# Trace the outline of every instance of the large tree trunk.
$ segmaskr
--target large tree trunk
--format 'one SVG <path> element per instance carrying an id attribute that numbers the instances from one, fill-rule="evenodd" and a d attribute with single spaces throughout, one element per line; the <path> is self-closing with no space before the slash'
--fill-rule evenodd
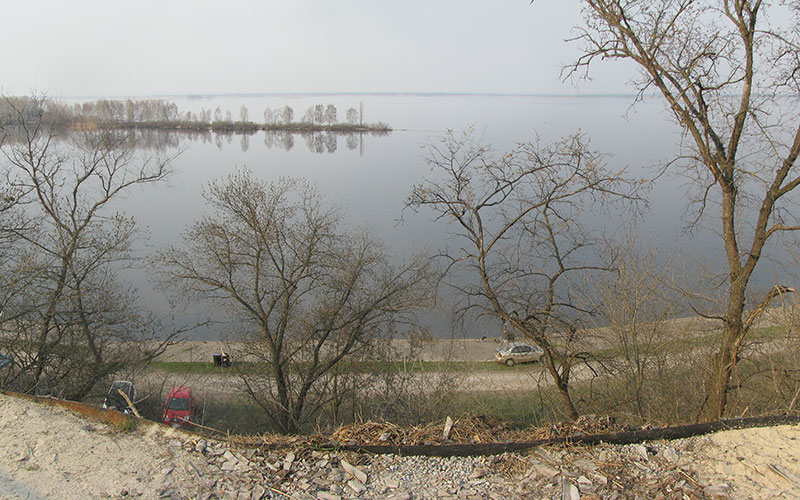
<path id="1" fill-rule="evenodd" d="M 549 343 L 545 340 L 541 340 L 535 343 L 544 349 L 547 369 L 555 382 L 556 387 L 563 402 L 567 416 L 570 421 L 576 420 L 579 416 L 578 412 L 571 397 L 569 389 L 569 378 L 571 366 L 567 364 L 570 361 L 558 355 L 553 350 Z M 560 373 L 555 361 L 560 361 L 563 367 Z M 536 338 L 531 335 L 527 335 L 531 340 Z"/>
<path id="2" fill-rule="evenodd" d="M 723 337 L 718 350 L 712 358 L 711 380 L 707 392 L 707 402 L 703 417 L 704 421 L 714 421 L 723 417 L 726 409 L 730 379 L 738 356 L 736 341 L 741 332 L 734 325 L 727 325 L 723 333 Z"/>
<path id="3" fill-rule="evenodd" d="M 564 404 L 567 415 L 570 421 L 576 420 L 579 416 L 579 415 L 569 392 L 569 383 L 567 377 L 556 375 L 557 381 L 556 386 Z"/>
<path id="4" fill-rule="evenodd" d="M 707 389 L 706 406 L 703 416 L 705 420 L 711 421 L 723 418 L 726 408 L 730 379 L 738 358 L 739 347 L 746 332 L 743 321 L 746 291 L 750 276 L 759 256 L 758 252 L 751 252 L 748 266 L 742 266 L 735 225 L 736 195 L 736 187 L 731 184 L 723 185 L 722 215 L 723 235 L 729 271 L 728 309 L 726 313 L 722 339 L 717 352 L 712 359 L 710 382 Z"/>

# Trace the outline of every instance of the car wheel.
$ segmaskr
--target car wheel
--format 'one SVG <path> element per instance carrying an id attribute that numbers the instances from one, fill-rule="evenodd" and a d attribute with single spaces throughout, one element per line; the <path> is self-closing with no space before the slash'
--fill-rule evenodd
<path id="1" fill-rule="evenodd" d="M 510 367 L 512 367 L 516 364 L 515 363 L 514 359 L 507 359 L 505 362 L 506 365 Z"/>
<path id="2" fill-rule="evenodd" d="M 542 363 L 546 360 L 546 356 L 545 354 L 541 354 L 538 359 L 539 362 Z"/>

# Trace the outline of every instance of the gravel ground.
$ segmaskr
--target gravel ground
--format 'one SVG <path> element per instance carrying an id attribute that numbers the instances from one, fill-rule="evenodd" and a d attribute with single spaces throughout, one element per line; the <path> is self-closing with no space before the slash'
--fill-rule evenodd
<path id="1" fill-rule="evenodd" d="M 307 446 L 277 450 L 254 443 L 244 447 L 204 438 L 155 424 L 144 424 L 129 432 L 76 415 L 66 410 L 0 394 L 0 499 L 75 499 L 140 498 L 257 500 L 266 498 L 303 500 L 452 498 L 461 499 L 682 499 L 800 498 L 800 425 L 726 432 L 682 440 L 622 446 L 568 447 L 540 447 L 526 454 L 507 454 L 489 457 L 439 458 L 380 456 L 336 452 Z"/>

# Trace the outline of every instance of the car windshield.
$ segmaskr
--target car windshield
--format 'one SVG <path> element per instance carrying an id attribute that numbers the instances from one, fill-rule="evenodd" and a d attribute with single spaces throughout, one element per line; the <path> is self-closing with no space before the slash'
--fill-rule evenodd
<path id="1" fill-rule="evenodd" d="M 186 398 L 176 398 L 174 397 L 169 399 L 167 406 L 167 409 L 172 410 L 176 410 L 185 411 L 189 409 L 189 400 Z"/>
<path id="2" fill-rule="evenodd" d="M 122 397 L 118 394 L 110 394 L 106 397 L 105 402 L 106 407 L 111 408 L 127 408 L 127 404 Z"/>

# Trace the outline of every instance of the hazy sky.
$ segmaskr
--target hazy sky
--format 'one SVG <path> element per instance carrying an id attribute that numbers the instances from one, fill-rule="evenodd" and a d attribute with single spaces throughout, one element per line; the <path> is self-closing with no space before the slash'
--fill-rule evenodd
<path id="1" fill-rule="evenodd" d="M 75 0 L 14 0 L 4 3 L 0 27 L 0 43 L 4 49 L 0 89 L 7 94 L 46 93 L 55 97 L 284 92 L 471 92 L 510 93 L 621 93 L 630 90 L 624 85 L 626 68 L 609 64 L 597 68 L 595 81 L 574 86 L 559 79 L 560 66 L 573 60 L 577 47 L 564 41 L 581 18 L 578 0 L 507 0 L 264 0 L 260 1 L 138 0 L 132 2 Z"/>

